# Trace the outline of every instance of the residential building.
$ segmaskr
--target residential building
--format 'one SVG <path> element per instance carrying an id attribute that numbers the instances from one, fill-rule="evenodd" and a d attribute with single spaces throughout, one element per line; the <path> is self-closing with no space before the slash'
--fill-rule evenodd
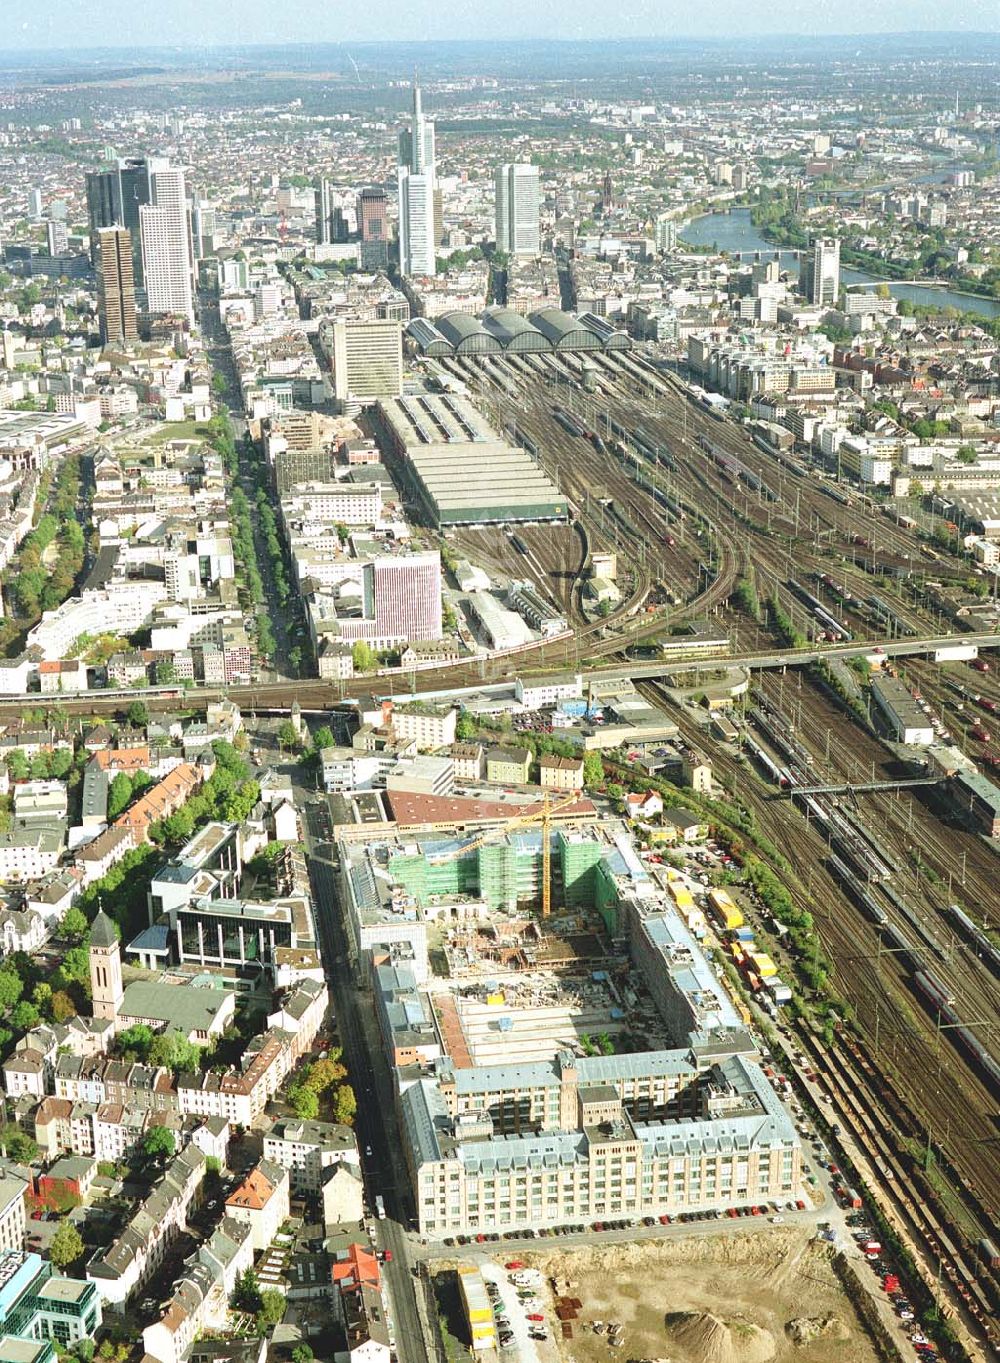
<path id="1" fill-rule="evenodd" d="M 329 1123 L 291 1119 L 280 1119 L 263 1135 L 263 1155 L 265 1160 L 290 1171 L 291 1191 L 298 1195 L 316 1194 L 321 1190 L 327 1169 L 344 1164 L 360 1167 L 360 1157 L 354 1132 L 350 1127 Z"/>
<path id="2" fill-rule="evenodd" d="M 454 707 L 438 706 L 422 702 L 395 705 L 391 711 L 390 722 L 394 735 L 403 742 L 414 741 L 420 751 L 435 751 L 454 742 L 458 712 Z"/>
<path id="3" fill-rule="evenodd" d="M 539 783 L 543 788 L 557 791 L 570 792 L 581 790 L 583 786 L 583 759 L 564 758 L 550 754 L 543 754 L 539 759 Z"/>
<path id="4" fill-rule="evenodd" d="M 268 1248 L 289 1214 L 290 1206 L 290 1184 L 289 1169 L 263 1158 L 246 1176 L 243 1181 L 225 1200 L 226 1215 L 239 1223 L 249 1226 L 251 1231 L 251 1243 L 255 1251 L 262 1251 Z"/>
<path id="5" fill-rule="evenodd" d="M 27 1223 L 26 1219 L 25 1200 L 28 1185 L 15 1171 L 0 1168 L 0 1251 L 20 1250 L 23 1243 Z"/>
<path id="6" fill-rule="evenodd" d="M 496 748 L 486 751 L 486 780 L 502 784 L 528 784 L 531 762 L 530 750 L 517 748 L 506 749 Z"/>
<path id="7" fill-rule="evenodd" d="M 143 1329 L 142 1342 L 145 1356 L 162 1363 L 251 1363 L 263 1363 L 263 1353 L 244 1342 L 199 1339 L 201 1335 L 228 1332 L 231 1326 L 229 1303 L 238 1279 L 253 1263 L 253 1248 L 250 1228 L 226 1216 L 213 1233 L 186 1261 L 174 1283 L 173 1294 L 159 1320 Z"/>
<path id="8" fill-rule="evenodd" d="M 498 252 L 511 256 L 536 256 L 540 254 L 539 206 L 539 167 L 525 163 L 503 163 L 495 171 L 495 233 Z"/>

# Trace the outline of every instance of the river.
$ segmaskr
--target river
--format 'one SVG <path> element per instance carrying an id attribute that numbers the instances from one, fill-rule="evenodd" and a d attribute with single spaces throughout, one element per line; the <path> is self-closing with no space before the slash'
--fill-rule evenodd
<path id="1" fill-rule="evenodd" d="M 713 213 L 694 219 L 683 228 L 680 234 L 685 241 L 693 245 L 717 246 L 718 250 L 737 251 L 763 251 L 773 256 L 777 248 L 766 240 L 751 222 L 749 209 L 735 209 L 730 213 Z M 989 319 L 1000 317 L 1000 303 L 990 299 L 941 287 L 891 282 L 888 287 L 894 297 L 917 303 L 956 308 L 960 311 L 974 313 Z M 874 290 L 877 276 L 845 266 L 840 270 L 844 285 L 860 285 Z M 797 272 L 797 259 L 791 252 L 780 251 L 782 267 Z"/>

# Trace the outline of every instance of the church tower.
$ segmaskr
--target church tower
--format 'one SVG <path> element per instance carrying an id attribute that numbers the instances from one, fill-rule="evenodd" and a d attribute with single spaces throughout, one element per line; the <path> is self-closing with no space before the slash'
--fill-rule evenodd
<path id="1" fill-rule="evenodd" d="M 89 961 L 92 992 L 92 1012 L 95 1019 L 115 1021 L 119 1012 L 124 994 L 119 940 L 112 920 L 100 909 L 92 925 L 89 950 Z"/>

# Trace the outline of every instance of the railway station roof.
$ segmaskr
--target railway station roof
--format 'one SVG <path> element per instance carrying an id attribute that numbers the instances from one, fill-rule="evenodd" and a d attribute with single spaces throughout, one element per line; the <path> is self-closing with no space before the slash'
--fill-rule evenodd
<path id="1" fill-rule="evenodd" d="M 452 311 L 437 318 L 435 325 L 438 332 L 452 344 L 455 354 L 502 354 L 503 346 L 499 339 L 488 331 L 479 319 L 467 313 Z"/>
<path id="2" fill-rule="evenodd" d="M 531 313 L 528 320 L 550 341 L 553 350 L 571 350 L 602 349 L 602 343 L 595 332 L 582 324 L 578 319 L 560 309 L 550 308 Z"/>
<path id="3" fill-rule="evenodd" d="M 631 348 L 631 340 L 626 333 L 616 328 L 604 317 L 592 312 L 588 311 L 579 315 L 578 320 L 579 324 L 595 334 L 598 338 L 604 350 L 626 350 Z"/>
<path id="4" fill-rule="evenodd" d="M 431 356 L 449 356 L 454 353 L 452 344 L 434 324 L 425 318 L 414 318 L 408 323 L 407 332 L 416 342 L 424 354 Z"/>
<path id="5" fill-rule="evenodd" d="M 552 347 L 549 339 L 523 315 L 507 308 L 497 307 L 488 310 L 483 316 L 482 321 L 484 328 L 497 337 L 506 351 L 514 352 L 537 351 L 550 351 Z"/>

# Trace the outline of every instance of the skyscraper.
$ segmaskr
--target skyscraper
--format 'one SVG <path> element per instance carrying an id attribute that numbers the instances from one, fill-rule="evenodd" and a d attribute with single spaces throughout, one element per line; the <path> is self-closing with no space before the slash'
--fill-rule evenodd
<path id="1" fill-rule="evenodd" d="M 116 226 L 126 227 L 130 234 L 133 256 L 133 275 L 137 290 L 143 286 L 143 269 L 139 212 L 142 205 L 150 202 L 149 164 L 144 157 L 121 159 L 100 171 L 88 173 L 86 177 L 86 191 L 91 247 L 91 260 L 96 268 L 98 261 L 98 235 L 101 229 Z"/>
<path id="2" fill-rule="evenodd" d="M 498 167 L 495 174 L 495 206 L 497 250 L 513 256 L 537 256 L 540 252 L 539 211 L 539 167 L 525 163 L 505 163 Z"/>
<path id="3" fill-rule="evenodd" d="M 184 172 L 178 168 L 171 168 L 167 160 L 151 160 L 149 164 L 150 202 L 141 206 L 139 212 L 147 307 L 150 314 L 178 314 L 194 320 L 191 241 Z"/>
<path id="4" fill-rule="evenodd" d="M 333 187 L 327 179 L 321 179 L 315 191 L 315 239 L 317 244 L 328 245 L 334 240 L 332 233 L 332 220 L 334 208 L 333 201 Z"/>
<path id="5" fill-rule="evenodd" d="M 46 232 L 47 248 L 49 256 L 57 256 L 65 254 L 68 250 L 68 229 L 64 222 L 51 220 L 46 223 Z"/>
<path id="6" fill-rule="evenodd" d="M 821 237 L 813 242 L 812 255 L 802 257 L 802 275 L 800 290 L 814 305 L 832 306 L 837 303 L 840 287 L 840 239 Z"/>
<path id="7" fill-rule="evenodd" d="M 138 340 L 132 249 L 130 232 L 125 227 L 102 228 L 98 234 L 99 304 L 102 340 L 106 344 L 130 345 Z"/>
<path id="8" fill-rule="evenodd" d="M 434 126 L 423 118 L 420 87 L 414 81 L 412 129 L 403 131 L 399 138 L 398 172 L 400 272 L 405 275 L 433 276 L 436 271 L 434 196 L 436 174 Z"/>
<path id="9" fill-rule="evenodd" d="M 366 269 L 383 268 L 387 263 L 387 226 L 386 215 L 387 197 L 383 188 L 369 187 L 362 190 L 358 197 L 357 218 L 361 244 L 361 266 Z"/>

